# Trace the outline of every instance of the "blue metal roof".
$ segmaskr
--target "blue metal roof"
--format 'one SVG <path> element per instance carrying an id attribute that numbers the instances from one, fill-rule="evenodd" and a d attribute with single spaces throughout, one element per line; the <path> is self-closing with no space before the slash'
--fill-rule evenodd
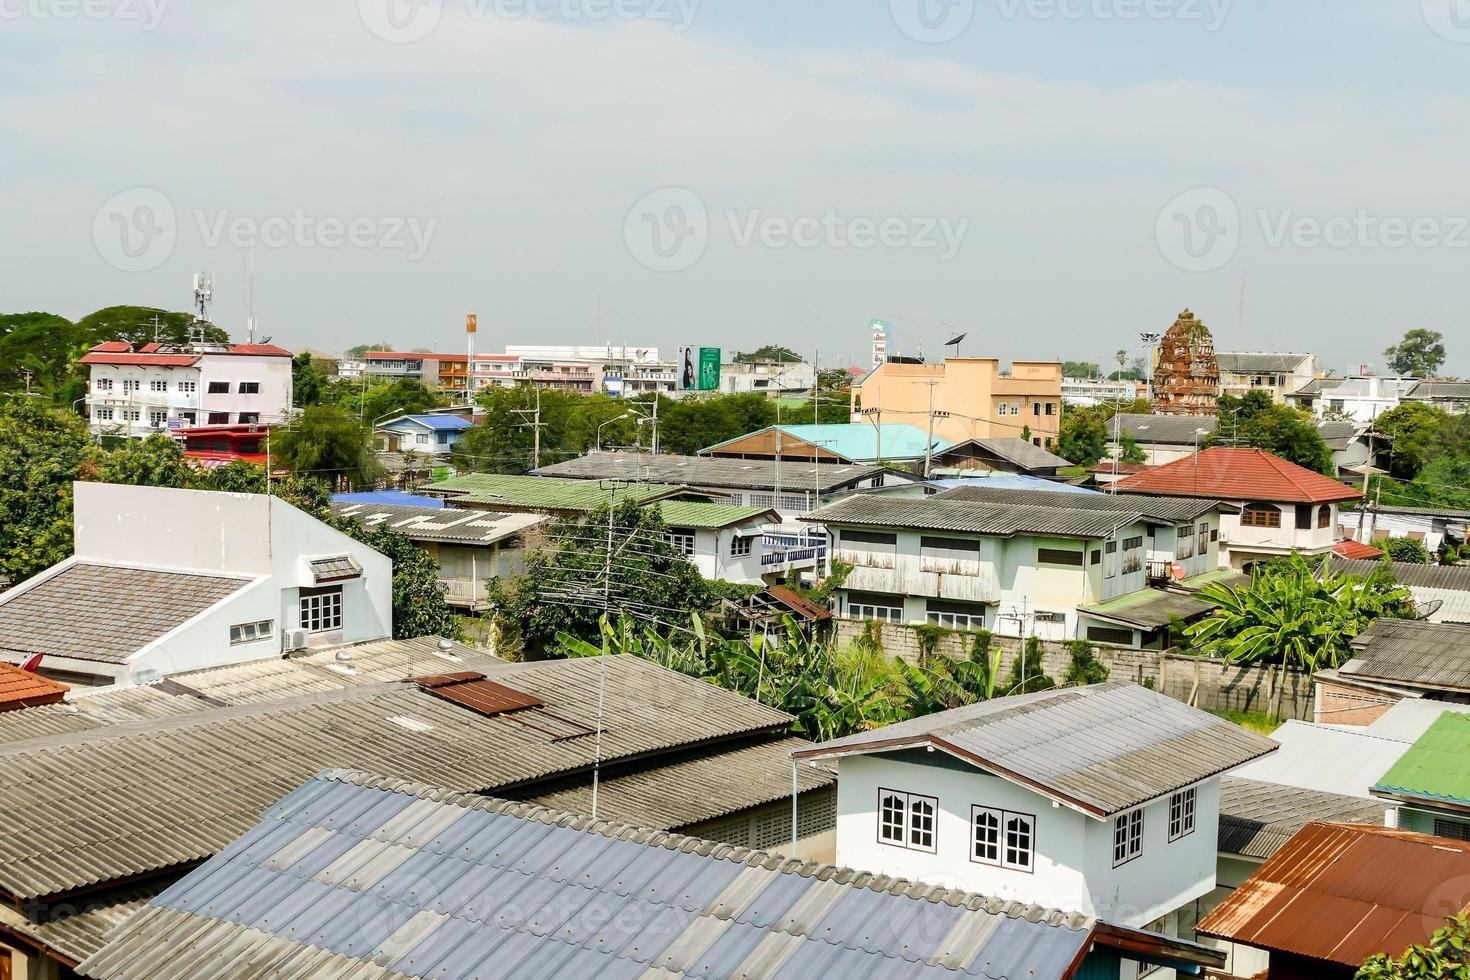
<path id="1" fill-rule="evenodd" d="M 332 503 L 368 505 L 373 506 L 405 506 L 440 509 L 445 506 L 445 502 L 440 499 L 420 496 L 402 491 L 377 491 L 356 493 L 339 493 L 332 496 Z"/>
<path id="2" fill-rule="evenodd" d="M 898 977 L 905 978 L 1025 977 L 1052 980 L 1066 976 L 1092 941 L 1093 921 L 936 888 L 793 862 L 747 849 L 615 825 L 553 811 L 349 772 L 327 772 L 290 793 L 235 843 L 155 898 L 80 968 L 88 977 L 168 980 L 220 969 L 245 980 L 294 972 L 443 978 L 642 977 L 655 970 L 670 978 Z"/>
<path id="3" fill-rule="evenodd" d="M 878 425 L 866 423 L 783 425 L 775 427 L 787 436 L 821 447 L 848 461 L 856 463 L 876 462 L 879 458 L 880 441 L 878 431 L 881 427 L 881 458 L 885 460 L 916 459 L 925 456 L 929 439 L 927 431 L 913 425 L 901 423 Z M 953 443 L 936 437 L 933 444 L 935 453 L 949 448 Z M 703 451 L 710 452 L 721 448 L 716 446 Z"/>
<path id="4" fill-rule="evenodd" d="M 459 416 L 445 415 L 407 415 L 383 424 L 379 428 L 390 428 L 405 422 L 416 424 L 434 431 L 461 432 L 474 428 L 474 423 Z"/>
<path id="5" fill-rule="evenodd" d="M 967 478 L 952 478 L 932 479 L 924 482 L 930 485 L 948 489 L 977 486 L 995 489 L 1048 491 L 1097 496 L 1097 491 L 1037 477 L 1013 474 L 990 473 L 986 475 Z"/>

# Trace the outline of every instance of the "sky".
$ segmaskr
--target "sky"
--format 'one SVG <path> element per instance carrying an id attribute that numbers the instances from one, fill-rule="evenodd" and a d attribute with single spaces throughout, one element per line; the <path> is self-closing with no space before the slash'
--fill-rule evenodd
<path id="1" fill-rule="evenodd" d="M 965 355 L 1109 361 L 1191 308 L 1213 329 L 1219 349 L 1313 351 L 1335 370 L 1383 369 L 1383 350 L 1413 327 L 1443 331 L 1453 374 L 1470 375 L 1465 289 L 1470 262 L 1470 100 L 1470 0 L 248 0 L 0 0 L 0 312 L 44 310 L 72 317 L 120 303 L 188 309 L 196 271 L 215 276 L 214 321 L 243 336 L 252 259 L 259 332 L 286 346 L 340 351 L 359 342 L 462 350 L 464 315 L 478 314 L 480 350 L 531 343 L 721 346 L 729 351 L 782 343 L 833 364 L 868 362 L 871 318 L 893 321 L 899 350 L 937 355 L 950 334 L 967 333 Z"/>

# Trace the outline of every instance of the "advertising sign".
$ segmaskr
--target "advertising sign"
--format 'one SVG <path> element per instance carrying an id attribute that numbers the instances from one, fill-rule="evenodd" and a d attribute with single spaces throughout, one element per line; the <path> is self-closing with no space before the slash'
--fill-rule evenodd
<path id="1" fill-rule="evenodd" d="M 870 324 L 873 344 L 873 368 L 878 368 L 887 362 L 889 350 L 889 341 L 892 329 L 891 324 L 885 321 L 877 320 L 872 320 Z"/>
<path id="2" fill-rule="evenodd" d="M 680 373 L 679 388 L 685 391 L 719 391 L 722 369 L 722 349 L 716 348 L 682 347 L 680 351 Z"/>

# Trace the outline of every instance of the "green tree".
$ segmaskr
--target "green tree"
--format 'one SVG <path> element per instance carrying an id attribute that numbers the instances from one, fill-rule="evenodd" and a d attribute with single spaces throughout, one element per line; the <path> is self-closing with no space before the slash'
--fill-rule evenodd
<path id="1" fill-rule="evenodd" d="M 375 344 L 362 344 L 349 348 L 346 352 L 345 357 L 350 360 L 363 360 L 366 354 L 372 352 L 388 352 L 394 350 L 393 346 L 386 343 L 377 343 Z"/>
<path id="2" fill-rule="evenodd" d="M 536 438 L 535 422 L 538 399 L 536 390 L 527 386 L 514 387 L 496 387 L 480 392 L 476 397 L 477 404 L 485 413 L 484 424 L 466 432 L 455 452 L 454 465 L 462 471 L 515 474 L 528 472 L 533 467 Z M 589 445 L 571 438 L 574 430 L 585 435 L 587 426 L 576 419 L 583 410 L 581 396 L 561 391 L 542 391 L 539 398 L 541 464 L 546 465 L 584 454 Z"/>
<path id="3" fill-rule="evenodd" d="M 90 478 L 95 472 L 98 450 L 91 444 L 85 423 L 77 415 L 45 406 L 39 399 L 0 398 L 0 576 L 17 583 L 42 571 L 71 555 L 73 542 L 72 517 L 73 481 Z"/>
<path id="4" fill-rule="evenodd" d="M 85 330 L 62 317 L 47 313 L 31 313 L 0 315 L 0 392 L 32 392 L 55 404 L 66 407 L 85 393 L 85 380 L 78 361 L 90 345 L 92 338 Z"/>
<path id="5" fill-rule="evenodd" d="M 496 581 L 496 621 L 511 647 L 535 659 L 553 651 L 559 633 L 593 642 L 600 636 L 599 624 L 605 610 L 659 623 L 680 623 L 691 613 L 702 613 L 712 607 L 712 592 L 695 567 L 663 539 L 667 529 L 658 508 L 620 501 L 610 514 L 606 505 L 582 517 L 561 519 L 552 526 L 544 546 L 527 555 L 525 575 L 508 584 Z"/>
<path id="6" fill-rule="evenodd" d="M 314 365 L 311 355 L 304 353 L 293 357 L 293 403 L 298 409 L 321 404 L 323 397 L 324 378 Z"/>
<path id="7" fill-rule="evenodd" d="M 1287 559 L 1257 566 L 1250 583 L 1242 588 L 1218 583 L 1206 586 L 1201 597 L 1218 605 L 1212 615 L 1188 627 L 1189 638 L 1202 651 L 1235 663 L 1274 663 L 1309 672 L 1337 667 L 1351 657 L 1351 641 L 1381 618 L 1413 618 L 1414 608 L 1409 591 L 1397 585 L 1388 569 L 1380 567 L 1367 577 L 1332 573 L 1326 560 L 1314 564 L 1296 554 Z"/>
<path id="8" fill-rule="evenodd" d="M 1314 422 L 1307 413 L 1274 402 L 1269 392 L 1256 390 L 1239 397 L 1226 395 L 1219 399 L 1219 425 L 1215 432 L 1204 440 L 1204 446 L 1242 446 L 1263 449 L 1296 464 L 1326 475 L 1335 475 L 1335 466 L 1332 453 Z"/>
<path id="9" fill-rule="evenodd" d="M 1418 378 L 1430 378 L 1436 376 L 1445 363 L 1447 355 L 1442 333 L 1421 328 L 1409 330 L 1399 344 L 1390 347 L 1384 352 L 1389 366 L 1397 375 Z"/>
<path id="10" fill-rule="evenodd" d="M 273 437 L 273 453 L 280 466 L 299 476 L 312 476 L 334 485 L 371 489 L 384 474 L 374 454 L 370 431 L 357 419 L 331 406 L 315 406 L 306 409 L 289 428 Z"/>
<path id="11" fill-rule="evenodd" d="M 1108 422 L 1114 415 L 1112 409 L 1105 407 L 1077 407 L 1067 406 L 1060 421 L 1056 447 L 1057 454 L 1079 466 L 1094 466 L 1106 455 L 1111 434 Z"/>
<path id="12" fill-rule="evenodd" d="M 1119 457 L 1122 462 L 1132 464 L 1144 464 L 1147 460 L 1147 456 L 1136 441 L 1131 435 L 1124 433 L 1121 440 Z"/>
<path id="13" fill-rule="evenodd" d="M 999 692 L 1004 696 L 1034 693 L 1054 689 L 1057 683 L 1045 673 L 1041 640 L 1035 637 L 1030 637 L 1023 643 L 1021 651 L 1013 662 L 1011 670 Z"/>
<path id="14" fill-rule="evenodd" d="M 1470 921 L 1464 911 L 1446 919 L 1447 925 L 1434 933 L 1428 944 L 1411 946 L 1397 959 L 1384 955 L 1375 956 L 1366 961 L 1356 975 L 1356 980 L 1470 980 Z"/>
<path id="15" fill-rule="evenodd" d="M 1098 378 L 1102 376 L 1102 369 L 1100 365 L 1094 362 L 1070 361 L 1063 361 L 1063 375 L 1068 378 L 1085 379 Z"/>
<path id="16" fill-rule="evenodd" d="M 818 424 L 841 424 L 850 423 L 852 419 L 852 377 L 844 370 L 824 370 L 818 375 L 818 409 L 817 420 Z"/>
<path id="17" fill-rule="evenodd" d="M 1389 471 L 1396 478 L 1410 480 L 1417 476 L 1429 463 L 1447 450 L 1446 441 L 1452 438 L 1453 417 L 1441 408 L 1421 402 L 1404 402 L 1397 407 L 1380 415 L 1374 424 L 1378 434 L 1388 443 Z"/>
<path id="18" fill-rule="evenodd" d="M 789 363 L 802 363 L 802 356 L 786 347 L 777 345 L 768 345 L 748 353 L 735 353 L 734 358 L 734 363 L 753 363 L 763 361 L 773 361 L 784 364 Z"/>
<path id="19" fill-rule="evenodd" d="M 195 483 L 197 472 L 186 460 L 182 447 L 175 439 L 158 433 L 143 440 L 128 440 L 116 449 L 103 455 L 97 468 L 96 478 L 99 482 L 140 486 L 179 488 L 191 488 Z"/>
<path id="20" fill-rule="evenodd" d="M 1408 564 L 1427 565 L 1431 563 L 1430 556 L 1426 547 L 1422 542 L 1409 538 L 1393 537 L 1379 543 L 1391 561 Z"/>
<path id="21" fill-rule="evenodd" d="M 1110 670 L 1096 655 L 1095 647 L 1087 640 L 1075 640 L 1067 644 L 1070 659 L 1062 681 L 1065 686 L 1087 686 L 1106 683 L 1110 675 Z"/>
<path id="22" fill-rule="evenodd" d="M 200 339 L 201 326 L 191 313 L 172 312 L 157 308 L 132 306 L 115 306 L 99 310 L 82 318 L 77 325 L 96 343 L 118 340 L 136 344 L 150 343 L 156 341 L 169 344 L 187 344 Z M 202 328 L 203 342 L 215 344 L 227 344 L 231 341 L 228 332 L 212 323 L 203 323 Z"/>

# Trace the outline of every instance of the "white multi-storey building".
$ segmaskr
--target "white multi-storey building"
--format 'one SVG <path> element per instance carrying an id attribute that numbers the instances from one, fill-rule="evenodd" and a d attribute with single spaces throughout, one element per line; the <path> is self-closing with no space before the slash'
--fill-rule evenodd
<path id="1" fill-rule="evenodd" d="M 249 344 L 133 345 L 122 341 L 100 344 L 81 359 L 91 372 L 86 402 L 92 433 L 136 438 L 198 426 L 268 424 L 283 422 L 292 410 L 292 360 L 290 352 L 272 345 Z"/>

